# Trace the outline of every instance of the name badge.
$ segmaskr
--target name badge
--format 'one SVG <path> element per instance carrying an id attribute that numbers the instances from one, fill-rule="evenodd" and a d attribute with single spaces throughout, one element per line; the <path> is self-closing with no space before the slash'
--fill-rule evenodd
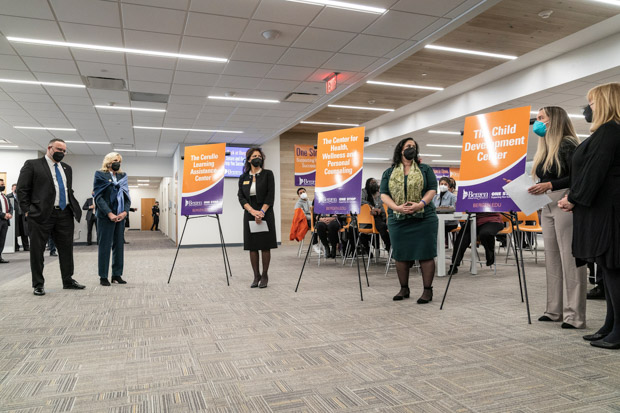
<path id="1" fill-rule="evenodd" d="M 245 181 L 244 180 L 243 185 L 247 185 L 250 184 L 250 181 L 248 180 L 249 181 Z"/>

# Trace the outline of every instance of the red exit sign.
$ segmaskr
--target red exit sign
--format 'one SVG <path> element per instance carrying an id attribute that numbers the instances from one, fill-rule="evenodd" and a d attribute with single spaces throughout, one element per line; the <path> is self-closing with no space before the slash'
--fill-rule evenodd
<path id="1" fill-rule="evenodd" d="M 335 73 L 329 77 L 326 81 L 326 94 L 328 94 L 332 92 L 336 89 L 337 85 L 337 74 Z"/>

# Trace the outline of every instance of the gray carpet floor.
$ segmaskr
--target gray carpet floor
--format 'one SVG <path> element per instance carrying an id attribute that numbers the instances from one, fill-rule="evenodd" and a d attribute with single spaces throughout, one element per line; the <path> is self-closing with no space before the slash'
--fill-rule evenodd
<path id="1" fill-rule="evenodd" d="M 525 307 L 521 300 L 514 266 L 498 266 L 497 275 L 485 268 L 475 277 L 462 271 L 455 276 L 443 311 L 438 308 L 448 279 L 436 279 L 434 301 L 426 306 L 414 303 L 421 292 L 421 277 L 414 272 L 411 279 L 412 299 L 393 303 L 392 296 L 399 290 L 394 269 L 384 278 L 384 265 L 370 267 L 370 289 L 364 285 L 364 302 L 360 301 L 357 269 L 328 262 L 318 267 L 314 257 L 306 268 L 298 293 L 294 292 L 302 262 L 295 246 L 284 246 L 273 251 L 268 289 L 250 289 L 249 258 L 241 248 L 229 248 L 233 275 L 227 287 L 219 248 L 181 249 L 171 284 L 166 282 L 175 253 L 173 245 L 157 232 L 128 232 L 125 273 L 128 284 L 103 287 L 98 284 L 96 247 L 75 247 L 76 280 L 87 285 L 86 291 L 62 290 L 57 259 L 45 268 L 47 296 L 34 297 L 28 272 L 0 284 L 0 411 L 27 412 L 550 412 L 620 412 L 620 352 L 593 348 L 580 337 L 601 326 L 605 308 L 604 301 L 588 301 L 588 330 L 563 330 L 558 323 L 537 323 L 545 304 L 544 260 L 536 264 L 529 258 L 526 266 L 533 324 L 528 325 Z"/>

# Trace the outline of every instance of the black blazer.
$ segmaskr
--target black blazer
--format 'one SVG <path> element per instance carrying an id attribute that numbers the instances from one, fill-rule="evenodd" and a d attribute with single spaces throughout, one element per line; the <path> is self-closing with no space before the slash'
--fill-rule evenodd
<path id="1" fill-rule="evenodd" d="M 93 209 L 90 208 L 91 205 L 93 205 L 93 198 L 91 197 L 89 198 L 88 198 L 84 204 L 83 203 L 82 209 L 87 211 L 86 216 L 86 220 L 89 221 L 94 218 Z"/>
<path id="2" fill-rule="evenodd" d="M 10 201 L 13 205 L 14 211 L 14 215 L 22 215 L 22 212 L 19 206 L 19 202 L 15 202 L 15 198 L 13 193 L 12 192 L 8 195 L 6 195 L 7 199 L 11 200 Z"/>
<path id="3" fill-rule="evenodd" d="M 256 197 L 257 201 L 261 206 L 265 204 L 269 205 L 270 209 L 273 207 L 275 195 L 275 182 L 273 172 L 270 170 L 263 169 L 260 173 L 256 175 Z M 247 203 L 250 203 L 250 189 L 252 182 L 252 176 L 249 172 L 241 175 L 239 181 L 238 199 L 242 207 Z"/>
<path id="4" fill-rule="evenodd" d="M 40 223 L 45 222 L 51 214 L 54 206 L 55 195 L 56 196 L 54 183 L 51 172 L 45 157 L 27 160 L 21 169 L 17 185 L 17 191 L 20 208 L 24 214 L 28 213 L 28 218 Z M 80 222 L 82 213 L 78 202 L 75 197 L 72 187 L 72 170 L 70 166 L 65 163 L 60 162 L 65 174 L 67 182 L 67 191 L 68 195 L 67 204 L 76 220 Z"/>
<path id="5" fill-rule="evenodd" d="M 0 212 L 0 219 L 4 220 L 5 218 L 6 213 L 13 215 L 13 211 L 14 209 L 11 201 L 9 197 L 5 195 L 6 199 L 7 197 L 8 211 L 6 212 Z M 8 224 L 9 227 L 10 225 L 10 220 L 6 220 Z M 2 200 L 2 196 L 0 196 L 0 202 L 4 202 Z M 3 208 L 4 210 L 4 206 L 3 204 Z"/>

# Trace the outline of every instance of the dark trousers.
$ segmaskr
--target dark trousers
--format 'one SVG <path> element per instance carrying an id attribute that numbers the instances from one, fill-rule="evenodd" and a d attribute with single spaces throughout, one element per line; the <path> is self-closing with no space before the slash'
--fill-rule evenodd
<path id="1" fill-rule="evenodd" d="M 326 251 L 330 251 L 330 243 L 334 252 L 339 241 L 339 235 L 340 225 L 337 219 L 335 219 L 327 224 L 320 221 L 316 223 L 316 229 L 320 239 L 326 250 Z"/>
<path id="2" fill-rule="evenodd" d="M 597 259 L 597 265 L 602 268 L 604 288 L 607 307 L 607 311 L 604 325 L 597 332 L 608 334 L 608 336 L 604 338 L 604 341 L 612 343 L 620 343 L 620 269 L 614 269 L 605 267 L 603 261 Z"/>
<path id="3" fill-rule="evenodd" d="M 15 226 L 16 224 L 15 233 L 15 250 L 17 251 L 19 247 L 18 238 L 21 237 L 23 249 L 25 250 L 29 249 L 29 239 L 27 231 L 27 225 L 25 221 L 25 217 L 22 215 L 15 215 Z"/>
<path id="4" fill-rule="evenodd" d="M 153 223 L 150 229 L 153 230 L 153 229 L 157 231 L 158 229 L 159 217 L 158 215 L 154 215 L 153 218 Z"/>
<path id="5" fill-rule="evenodd" d="M 119 222 L 113 222 L 106 218 L 101 218 L 97 217 L 97 224 L 98 256 L 98 273 L 100 278 L 108 278 L 109 270 L 110 255 L 112 251 L 112 276 L 122 276 L 124 264 L 124 232 L 125 224 L 124 220 Z"/>
<path id="6" fill-rule="evenodd" d="M 50 235 L 50 237 L 47 245 L 51 255 L 56 253 L 56 247 L 54 241 Z"/>
<path id="7" fill-rule="evenodd" d="M 92 233 L 93 225 L 97 230 L 97 220 L 95 216 L 94 216 L 89 220 L 87 220 L 87 244 L 90 245 L 92 244 Z"/>
<path id="8" fill-rule="evenodd" d="M 494 258 L 495 235 L 504 228 L 503 223 L 491 222 L 487 222 L 477 227 L 477 236 L 484 248 L 487 261 Z M 465 231 L 461 230 L 458 235 L 455 242 L 455 249 L 452 258 L 452 262 L 458 266 L 460 264 L 467 249 L 471 243 L 471 235 L 470 226 L 468 225 Z M 461 238 L 464 241 L 461 243 Z"/>
<path id="9" fill-rule="evenodd" d="M 5 244 L 6 237 L 8 229 L 8 221 L 3 219 L 0 219 L 0 259 L 2 256 L 2 254 Z"/>
<path id="10" fill-rule="evenodd" d="M 47 243 L 51 236 L 55 244 L 58 251 L 60 267 L 63 285 L 70 284 L 74 272 L 73 249 L 74 219 L 71 209 L 68 207 L 63 210 L 54 209 L 49 217 L 45 222 L 41 223 L 31 220 L 28 221 L 30 234 L 30 262 L 32 277 L 32 284 L 33 288 L 43 288 L 45 280 L 43 276 L 44 262 L 44 254 Z"/>
<path id="11" fill-rule="evenodd" d="M 387 225 L 384 220 L 381 216 L 375 216 L 375 227 L 384 243 L 388 252 L 391 246 L 391 243 L 388 230 Z M 369 250 L 370 235 L 366 234 L 360 234 L 360 244 L 364 246 L 367 251 Z M 378 246 L 378 239 L 374 238 L 376 239 L 376 246 Z"/>

